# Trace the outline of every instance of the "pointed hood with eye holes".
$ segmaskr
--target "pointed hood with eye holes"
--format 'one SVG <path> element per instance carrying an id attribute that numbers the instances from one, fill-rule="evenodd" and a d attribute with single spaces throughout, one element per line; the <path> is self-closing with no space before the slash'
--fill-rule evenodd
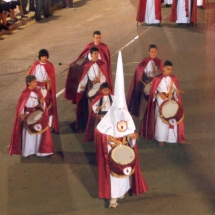
<path id="1" fill-rule="evenodd" d="M 121 52 L 119 52 L 117 66 L 115 82 L 114 95 L 113 103 L 110 109 L 97 126 L 97 128 L 101 133 L 115 137 L 121 137 L 134 133 L 135 129 L 136 129 L 132 118 L 129 112 L 128 112 L 125 95 L 124 80 L 123 68 L 122 57 Z"/>

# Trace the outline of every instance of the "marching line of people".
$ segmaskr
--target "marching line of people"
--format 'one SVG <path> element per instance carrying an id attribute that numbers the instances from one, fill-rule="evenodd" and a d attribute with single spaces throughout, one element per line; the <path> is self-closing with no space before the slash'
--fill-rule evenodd
<path id="1" fill-rule="evenodd" d="M 109 48 L 103 43 L 100 30 L 93 32 L 93 42 L 89 43 L 74 62 L 70 64 L 65 85 L 65 98 L 72 101 L 76 106 L 76 115 L 75 132 L 85 132 L 83 142 L 89 142 L 94 140 L 95 145 L 98 173 L 98 197 L 109 199 L 109 207 L 115 208 L 118 204 L 117 200 L 123 198 L 126 193 L 138 195 L 147 191 L 148 187 L 141 173 L 138 156 L 138 151 L 136 141 L 138 136 L 132 116 L 139 117 L 140 102 L 142 95 L 146 98 L 147 106 L 138 134 L 148 140 L 153 139 L 157 141 L 158 146 L 161 147 L 166 143 L 191 144 L 185 141 L 184 132 L 184 125 L 183 121 L 184 117 L 180 93 L 183 93 L 179 86 L 178 79 L 172 74 L 173 70 L 173 63 L 167 60 L 163 63 L 157 56 L 158 51 L 157 46 L 153 44 L 149 45 L 149 57 L 143 59 L 137 66 L 134 73 L 127 96 L 125 96 L 124 76 L 122 58 L 121 52 L 119 52 L 114 88 L 113 89 L 111 62 Z M 25 80 L 26 86 L 19 99 L 16 107 L 16 111 L 9 150 L 10 155 L 15 154 L 30 158 L 34 156 L 42 156 L 55 157 L 53 140 L 51 132 L 59 133 L 56 94 L 56 77 L 54 67 L 52 63 L 48 61 L 49 55 L 47 49 L 40 49 L 38 57 L 38 61 L 33 64 Z"/>

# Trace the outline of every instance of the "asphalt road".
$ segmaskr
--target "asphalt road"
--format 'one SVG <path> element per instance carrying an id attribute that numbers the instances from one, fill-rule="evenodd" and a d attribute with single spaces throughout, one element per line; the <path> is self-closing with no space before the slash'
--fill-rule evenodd
<path id="1" fill-rule="evenodd" d="M 25 26 L 20 27 L 9 35 L 0 39 L 0 112 L 1 116 L 0 125 L 0 215 L 89 215 L 93 214 L 130 215 L 215 215 L 215 157 L 215 122 L 214 118 L 215 100 L 214 88 L 215 80 L 214 72 L 215 64 L 215 1 L 210 1 L 210 8 L 205 11 L 198 9 L 198 22 L 195 28 L 191 26 L 178 26 L 174 23 L 169 23 L 170 8 L 162 8 L 163 23 L 161 27 L 136 25 L 135 19 L 137 7 L 137 0 L 83 0 L 75 3 L 76 7 L 55 11 L 53 16 L 38 23 L 32 21 Z M 137 196 L 128 196 L 120 201 L 117 209 L 107 209 L 108 202 L 97 198 L 97 176 L 94 143 L 83 143 L 83 134 L 77 134 L 72 131 L 71 124 L 75 119 L 75 106 L 63 98 L 63 94 L 59 94 L 57 99 L 60 128 L 60 135 L 53 134 L 57 156 L 55 159 L 41 158 L 26 159 L 19 156 L 8 156 L 8 150 L 16 103 L 21 92 L 24 87 L 24 79 L 32 63 L 37 60 L 38 51 L 42 48 L 48 49 L 50 54 L 50 61 L 55 65 L 57 76 L 57 93 L 63 90 L 67 72 L 67 66 L 58 66 L 58 62 L 71 63 L 77 57 L 86 44 L 92 41 L 92 32 L 99 29 L 102 33 L 102 39 L 109 47 L 111 53 L 113 72 L 116 68 L 117 51 L 122 50 L 126 89 L 127 90 L 136 65 L 142 58 L 147 56 L 147 46 L 152 43 L 157 44 L 159 51 L 158 57 L 164 60 L 171 60 L 174 65 L 174 73 L 179 79 L 181 89 L 185 92 L 182 97 L 185 114 L 185 128 L 186 138 L 193 144 L 189 146 L 180 146 L 176 144 L 166 144 L 161 148 L 157 146 L 155 141 L 146 141 L 139 137 L 138 144 L 141 169 L 149 188 L 147 193 Z M 134 119 L 138 130 L 143 116 L 138 119 Z M 143 100 L 142 113 L 144 112 L 145 103 Z"/>

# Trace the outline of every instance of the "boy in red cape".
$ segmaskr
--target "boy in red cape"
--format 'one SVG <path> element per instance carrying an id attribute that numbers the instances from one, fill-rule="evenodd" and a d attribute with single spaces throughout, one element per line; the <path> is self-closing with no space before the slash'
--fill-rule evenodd
<path id="1" fill-rule="evenodd" d="M 75 128 L 76 132 L 83 132 L 85 129 L 87 124 L 88 118 L 88 105 L 89 91 L 93 89 L 94 88 L 95 90 L 94 86 L 97 86 L 97 92 L 95 91 L 93 96 L 89 100 L 91 101 L 93 97 L 95 97 L 100 91 L 100 85 L 104 82 L 108 82 L 109 85 L 111 85 L 111 81 L 107 70 L 105 65 L 102 61 L 98 59 L 99 54 L 98 49 L 97 47 L 92 47 L 90 50 L 90 54 L 92 59 L 86 63 L 85 63 L 79 83 L 77 90 L 76 101 L 76 126 Z"/>
<path id="2" fill-rule="evenodd" d="M 52 130 L 56 133 L 59 133 L 59 129 L 58 118 L 57 110 L 56 91 L 56 80 L 55 71 L 54 67 L 52 63 L 48 61 L 49 55 L 48 51 L 45 49 L 41 49 L 39 52 L 39 57 L 38 55 L 39 60 L 33 64 L 29 72 L 29 75 L 33 75 L 36 77 L 37 81 L 37 88 L 40 89 L 45 98 L 47 108 L 48 108 L 49 120 L 50 126 L 55 130 Z"/>
<path id="3" fill-rule="evenodd" d="M 138 195 L 147 191 L 148 188 L 142 175 L 139 164 L 138 153 L 136 144 L 137 134 L 133 132 L 136 129 L 132 118 L 128 111 L 125 97 L 124 80 L 123 68 L 121 52 L 119 52 L 117 67 L 113 104 L 107 113 L 102 119 L 95 130 L 95 142 L 97 163 L 98 175 L 98 194 L 99 198 L 104 198 L 109 199 L 109 207 L 117 208 L 118 202 L 117 203 L 118 198 L 122 199 L 127 192 L 132 192 Z M 122 162 L 111 163 L 113 162 L 112 150 L 118 150 L 115 158 L 118 159 L 123 158 L 126 164 L 121 166 Z M 119 173 L 116 169 L 116 165 L 120 171 Z M 125 148 L 128 153 L 124 153 Z M 129 161 L 132 157 L 132 162 Z M 129 153 L 132 152 L 132 155 Z"/>
<path id="4" fill-rule="evenodd" d="M 93 141 L 94 139 L 94 132 L 96 121 L 100 121 L 108 111 L 110 108 L 112 104 L 113 100 L 113 96 L 111 93 L 109 84 L 106 82 L 104 82 L 101 86 L 101 93 L 93 99 L 92 103 L 90 105 L 89 115 L 85 133 L 84 137 L 84 141 L 87 142 Z"/>
<path id="5" fill-rule="evenodd" d="M 89 43 L 81 53 L 77 59 L 72 63 L 71 64 L 68 72 L 66 81 L 65 86 L 65 98 L 72 101 L 74 105 L 75 103 L 76 105 L 76 98 L 77 90 L 82 73 L 85 63 L 91 60 L 90 51 L 91 47 L 97 47 L 99 51 L 99 59 L 103 61 L 105 69 L 108 73 L 109 80 L 111 80 L 110 85 L 112 89 L 112 72 L 110 54 L 109 50 L 107 45 L 101 42 L 101 33 L 100 31 L 96 31 L 94 32 L 93 33 L 93 42 Z"/>
<path id="6" fill-rule="evenodd" d="M 136 68 L 132 79 L 130 85 L 126 100 L 127 100 L 128 108 L 129 112 L 133 115 L 137 117 L 139 117 L 139 113 L 141 98 L 143 93 L 144 85 L 145 84 L 150 84 L 154 77 L 162 71 L 163 65 L 162 60 L 158 58 L 157 57 L 157 46 L 153 44 L 150 44 L 148 48 L 149 53 L 149 57 L 145 58 L 138 64 Z M 145 99 L 148 100 L 148 94 L 144 94 Z"/>
<path id="7" fill-rule="evenodd" d="M 44 115 L 43 119 L 47 121 L 47 125 L 43 131 L 39 132 L 40 126 L 37 134 L 32 134 L 28 129 L 25 122 L 27 116 L 37 108 L 45 109 L 43 94 L 42 96 L 40 89 L 37 89 L 37 82 L 35 76 L 30 75 L 26 77 L 26 81 L 27 87 L 22 93 L 18 101 L 16 108 L 16 113 L 12 133 L 9 150 L 10 155 L 16 154 L 18 155 L 22 154 L 22 156 L 27 157 L 31 157 L 35 155 L 40 156 L 52 156 L 54 151 L 53 142 L 50 129 L 48 125 L 48 115 L 46 109 L 44 111 Z"/>
<path id="8" fill-rule="evenodd" d="M 176 100 L 181 107 L 182 103 L 180 93 L 182 92 L 179 87 L 178 79 L 172 73 L 173 69 L 173 65 L 169 60 L 164 63 L 163 73 L 159 74 L 153 79 L 152 84 L 150 90 L 149 100 L 148 101 L 146 110 L 140 128 L 139 134 L 144 137 L 148 140 L 153 139 L 157 140 L 159 146 L 163 146 L 164 142 L 170 143 L 191 144 L 185 141 L 184 132 L 184 126 L 183 117 L 177 122 L 175 118 L 167 120 L 163 120 L 162 116 L 160 112 L 160 108 L 164 101 L 172 100 Z"/>

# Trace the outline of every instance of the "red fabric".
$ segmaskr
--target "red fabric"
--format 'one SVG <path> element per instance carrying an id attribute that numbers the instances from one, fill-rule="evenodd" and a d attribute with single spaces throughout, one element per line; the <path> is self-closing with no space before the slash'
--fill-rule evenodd
<path id="1" fill-rule="evenodd" d="M 97 45 L 94 44 L 94 42 L 92 42 L 88 44 L 79 56 L 73 63 L 72 62 L 68 71 L 65 87 L 65 92 L 64 97 L 69 100 L 71 100 L 75 105 L 76 103 L 76 98 L 77 90 L 80 80 L 81 77 L 83 73 L 82 73 L 84 65 L 89 61 L 86 57 L 88 54 L 90 50 L 93 46 L 97 47 L 99 49 L 99 53 L 103 62 L 104 62 L 106 68 L 105 71 L 107 71 L 108 75 L 108 79 L 110 80 L 110 87 L 113 88 L 112 85 L 112 69 L 111 64 L 110 53 L 108 47 L 103 43 L 101 43 Z"/>
<path id="2" fill-rule="evenodd" d="M 22 92 L 22 93 L 18 101 L 16 108 L 16 115 L 15 115 L 13 127 L 12 132 L 9 149 L 9 154 L 11 155 L 15 154 L 19 155 L 21 154 L 22 142 L 22 122 L 19 116 L 24 108 L 28 99 L 29 99 L 30 94 L 33 90 L 41 99 L 43 97 L 40 91 L 40 90 L 37 89 L 31 90 L 27 88 Z M 42 136 L 40 148 L 39 152 L 44 153 L 50 153 L 54 151 L 53 142 L 51 135 L 50 129 L 47 130 L 47 131 L 42 134 Z"/>
<path id="3" fill-rule="evenodd" d="M 139 117 L 139 113 L 141 98 L 143 90 L 143 84 L 141 81 L 144 73 L 144 69 L 145 69 L 150 60 L 153 60 L 161 72 L 163 68 L 163 64 L 162 61 L 158 58 L 153 59 L 149 57 L 145 58 L 137 65 L 133 77 L 131 81 L 129 90 L 126 98 L 129 112 L 133 115 L 137 117 Z"/>
<path id="4" fill-rule="evenodd" d="M 52 101 L 52 109 L 53 121 L 52 126 L 55 132 L 58 133 L 59 131 L 58 117 L 57 110 L 56 92 L 56 79 L 55 70 L 53 64 L 48 61 L 44 64 L 42 64 L 44 67 L 46 71 L 48 76 L 51 80 L 51 92 L 50 90 Z M 36 68 L 36 66 L 40 64 L 40 61 L 36 61 L 32 66 L 29 72 L 29 75 L 33 75 Z"/>
<path id="5" fill-rule="evenodd" d="M 98 129 L 95 129 L 94 137 L 95 137 L 96 157 L 97 161 L 98 179 L 98 194 L 99 198 L 104 198 L 109 199 L 111 198 L 110 179 L 110 175 L 109 158 L 107 144 L 107 135 L 105 134 L 100 133 Z M 149 189 L 148 188 L 142 176 L 142 174 L 139 166 L 139 162 L 137 148 L 135 145 L 134 149 L 136 157 L 135 173 L 132 176 L 132 182 L 131 189 L 132 187 L 132 192 L 138 195 L 147 191 Z"/>
<path id="6" fill-rule="evenodd" d="M 87 87 L 86 87 L 84 92 L 78 93 L 76 95 L 76 130 L 80 132 L 83 132 L 85 129 L 87 124 L 88 118 L 88 104 L 87 91 Z M 106 78 L 106 82 L 108 82 L 110 86 L 111 85 L 107 70 L 105 65 L 101 60 L 97 60 L 97 62 L 96 62 L 102 72 Z M 87 73 L 94 62 L 92 61 L 87 61 L 89 62 L 85 63 L 82 73 L 82 76 L 79 82 L 84 78 Z M 112 93 L 112 88 L 111 91 Z"/>
<path id="7" fill-rule="evenodd" d="M 147 0 L 139 0 L 139 3 L 137 12 L 136 21 L 140 22 L 141 23 L 145 21 L 145 17 L 146 9 Z M 161 21 L 162 20 L 161 11 L 162 0 L 155 0 L 155 17 L 156 19 Z"/>
<path id="8" fill-rule="evenodd" d="M 192 23 L 196 23 L 197 21 L 197 0 L 191 0 L 191 16 L 190 20 Z M 177 6 L 178 0 L 173 0 L 172 5 L 170 17 L 170 21 L 172 22 L 176 22 L 177 18 Z M 189 1 L 187 0 L 185 0 L 185 4 L 186 16 L 187 17 L 189 16 L 189 12 L 188 7 L 189 9 Z"/>
<path id="9" fill-rule="evenodd" d="M 146 138 L 146 140 L 154 139 L 155 131 L 155 112 L 156 102 L 153 102 L 153 95 L 157 88 L 160 82 L 164 76 L 163 73 L 154 78 L 151 85 L 149 99 L 148 101 L 146 110 L 141 124 L 139 134 L 144 137 Z M 178 138 L 178 142 L 181 142 L 185 140 L 184 135 L 184 120 L 177 125 Z M 170 76 L 174 83 L 178 90 L 179 88 L 180 90 L 177 77 L 170 75 Z M 183 105 L 182 104 L 181 97 L 179 94 L 178 100 L 179 104 Z"/>

